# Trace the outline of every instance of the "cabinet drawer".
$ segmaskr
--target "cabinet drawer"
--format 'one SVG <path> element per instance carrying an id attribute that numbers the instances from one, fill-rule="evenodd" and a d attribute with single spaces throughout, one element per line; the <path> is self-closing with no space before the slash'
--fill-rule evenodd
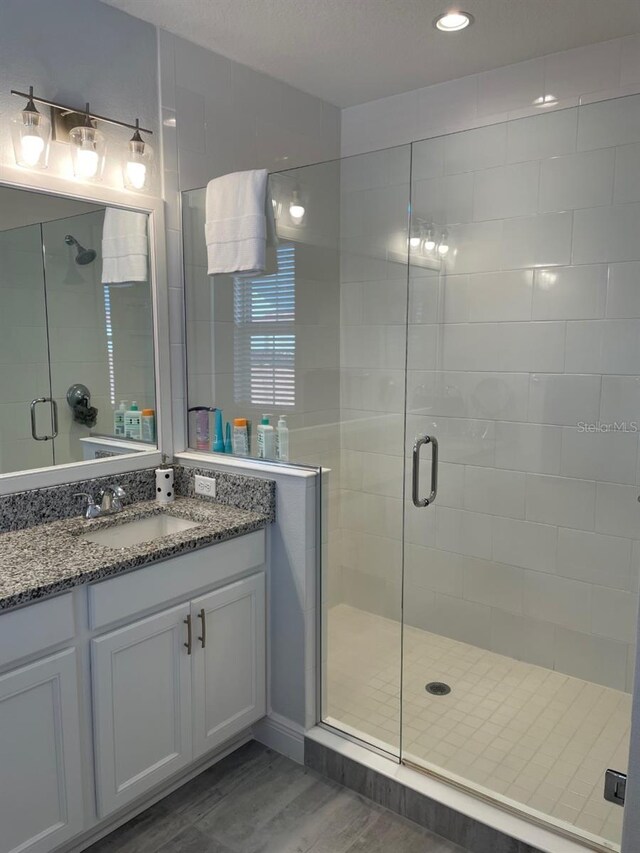
<path id="1" fill-rule="evenodd" d="M 73 638 L 74 634 L 74 620 L 72 594 L 68 593 L 51 599 L 0 614 L 0 666 L 49 648 Z"/>
<path id="2" fill-rule="evenodd" d="M 90 586 L 89 591 L 89 615 L 91 628 L 95 629 L 182 597 L 187 597 L 197 590 L 223 582 L 251 569 L 262 565 L 265 561 L 265 533 L 263 529 L 230 540 L 181 555 Z"/>

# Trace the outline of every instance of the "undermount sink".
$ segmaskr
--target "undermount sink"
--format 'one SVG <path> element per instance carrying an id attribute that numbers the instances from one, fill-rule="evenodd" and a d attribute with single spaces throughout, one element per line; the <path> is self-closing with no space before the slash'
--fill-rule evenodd
<path id="1" fill-rule="evenodd" d="M 203 522 L 196 522 L 166 514 L 160 514 L 117 524 L 105 528 L 81 534 L 81 538 L 87 541 L 117 549 L 121 549 L 148 542 L 170 535 L 182 532 L 199 525 Z"/>

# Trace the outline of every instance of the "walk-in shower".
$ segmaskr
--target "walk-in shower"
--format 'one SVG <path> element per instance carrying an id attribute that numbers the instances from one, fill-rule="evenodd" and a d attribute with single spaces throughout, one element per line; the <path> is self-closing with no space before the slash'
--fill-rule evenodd
<path id="1" fill-rule="evenodd" d="M 324 465 L 326 474 L 321 605 L 322 722 L 403 762 L 604 851 L 619 847 L 623 809 L 603 798 L 605 769 L 626 770 L 640 564 L 638 485 L 640 385 L 640 97 L 634 96 L 542 113 L 276 175 L 272 178 L 281 244 L 290 247 L 285 266 L 249 296 L 262 299 L 258 317 L 232 280 L 208 283 L 201 251 L 203 192 L 184 194 L 190 405 L 222 405 L 228 418 L 289 410 L 291 461 Z M 304 200 L 304 222 L 290 222 L 287 212 L 294 188 Z M 289 355 L 277 347 L 286 334 Z"/>

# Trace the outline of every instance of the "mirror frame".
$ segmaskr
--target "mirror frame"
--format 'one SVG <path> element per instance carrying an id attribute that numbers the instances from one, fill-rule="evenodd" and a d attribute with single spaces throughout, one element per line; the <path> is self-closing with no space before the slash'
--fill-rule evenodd
<path id="1" fill-rule="evenodd" d="M 158 466 L 164 455 L 173 458 L 172 402 L 170 366 L 169 315 L 164 201 L 161 197 L 137 194 L 107 186 L 77 182 L 44 173 L 36 173 L 16 167 L 0 165 L 0 186 L 67 198 L 137 211 L 148 215 L 150 252 L 149 265 L 151 280 L 154 345 L 154 359 L 156 407 L 157 449 L 153 451 L 127 454 L 107 459 L 85 460 L 0 475 L 0 495 L 74 482 Z"/>

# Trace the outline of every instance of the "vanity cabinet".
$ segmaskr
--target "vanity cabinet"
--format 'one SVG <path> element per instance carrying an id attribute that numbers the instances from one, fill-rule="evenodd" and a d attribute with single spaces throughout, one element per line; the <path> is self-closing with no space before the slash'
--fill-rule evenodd
<path id="1" fill-rule="evenodd" d="M 195 599 L 191 605 L 192 624 L 198 628 L 194 635 L 195 644 L 193 658 L 194 758 L 200 757 L 266 714 L 265 659 L 265 591 L 264 574 L 260 573 Z"/>
<path id="2" fill-rule="evenodd" d="M 99 817 L 104 817 L 186 766 L 192 758 L 191 692 L 191 666 L 184 643 L 186 635 L 185 621 L 189 615 L 189 605 L 184 603 L 95 639 L 91 643 L 97 800 Z"/>
<path id="3" fill-rule="evenodd" d="M 84 824 L 76 653 L 75 649 L 68 649 L 0 675 L 0 853 L 46 853 L 79 833 Z"/>
<path id="4" fill-rule="evenodd" d="M 260 572 L 207 594 L 105 634 L 91 641 L 98 813 L 103 818 L 249 726 L 265 714 L 265 575 Z"/>

